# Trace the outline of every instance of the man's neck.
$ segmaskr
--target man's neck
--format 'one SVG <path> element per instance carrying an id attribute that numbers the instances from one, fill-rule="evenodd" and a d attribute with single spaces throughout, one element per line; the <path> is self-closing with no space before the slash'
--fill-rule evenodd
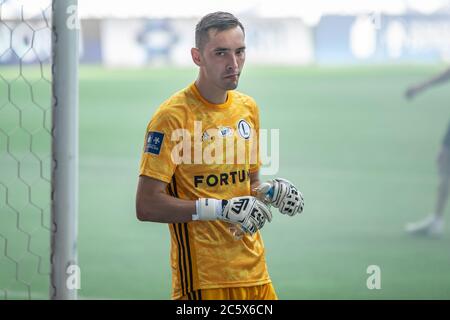
<path id="1" fill-rule="evenodd" d="M 200 78 L 202 77 L 198 77 L 195 83 L 195 84 L 202 97 L 212 104 L 222 104 L 226 102 L 227 98 L 227 92 L 222 89 L 216 87 L 216 86 L 209 84 L 205 81 Z"/>

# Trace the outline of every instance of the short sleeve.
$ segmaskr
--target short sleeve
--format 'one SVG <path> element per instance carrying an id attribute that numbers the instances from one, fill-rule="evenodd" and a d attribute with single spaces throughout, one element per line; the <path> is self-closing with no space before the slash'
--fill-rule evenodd
<path id="1" fill-rule="evenodd" d="M 149 123 L 146 131 L 143 150 L 141 158 L 139 174 L 169 183 L 171 180 L 176 168 L 176 164 L 172 156 L 172 151 L 175 145 L 175 142 L 171 141 L 172 131 L 182 128 L 182 124 L 175 114 L 170 112 L 170 108 L 161 109 L 157 111 Z"/>

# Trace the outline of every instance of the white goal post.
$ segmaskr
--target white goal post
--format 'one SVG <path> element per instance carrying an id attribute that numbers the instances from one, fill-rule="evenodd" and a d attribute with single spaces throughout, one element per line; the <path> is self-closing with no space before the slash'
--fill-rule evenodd
<path id="1" fill-rule="evenodd" d="M 78 0 L 53 0 L 52 5 L 52 155 L 52 187 L 51 196 L 52 204 L 51 219 L 52 223 L 51 234 L 51 257 L 50 298 L 58 300 L 63 299 L 77 299 L 77 283 L 72 282 L 80 276 L 70 273 L 79 269 L 70 267 L 77 265 L 78 195 L 78 69 L 79 27 L 77 13 Z"/>

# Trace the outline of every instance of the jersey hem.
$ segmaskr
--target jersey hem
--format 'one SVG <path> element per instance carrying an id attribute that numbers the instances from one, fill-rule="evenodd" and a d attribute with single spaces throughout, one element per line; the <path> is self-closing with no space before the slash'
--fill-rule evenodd
<path id="1" fill-rule="evenodd" d="M 238 282 L 215 284 L 206 285 L 202 285 L 192 291 L 207 289 L 220 289 L 227 288 L 246 287 L 250 287 L 262 285 L 272 283 L 271 279 L 269 278 L 267 279 L 258 281 L 244 282 Z M 179 299 L 184 296 L 181 293 L 177 294 L 172 294 L 172 299 L 175 300 Z"/>

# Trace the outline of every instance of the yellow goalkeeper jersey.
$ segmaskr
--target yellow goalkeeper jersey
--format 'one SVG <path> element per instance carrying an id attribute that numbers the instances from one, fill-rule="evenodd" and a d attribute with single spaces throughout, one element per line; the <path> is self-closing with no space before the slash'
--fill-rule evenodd
<path id="1" fill-rule="evenodd" d="M 236 91 L 228 91 L 226 103 L 216 105 L 210 103 L 202 97 L 195 85 L 195 83 L 173 95 L 159 107 L 148 125 L 140 166 L 140 174 L 168 183 L 167 193 L 178 198 L 192 200 L 203 198 L 228 199 L 239 196 L 250 195 L 250 173 L 260 169 L 259 149 L 259 111 L 254 99 Z M 264 245 L 259 232 L 252 236 L 245 235 L 242 239 L 236 240 L 230 231 L 230 224 L 220 221 L 194 221 L 187 223 L 169 224 L 171 238 L 172 298 L 177 299 L 200 289 L 253 286 L 270 283 L 264 255 Z"/>

